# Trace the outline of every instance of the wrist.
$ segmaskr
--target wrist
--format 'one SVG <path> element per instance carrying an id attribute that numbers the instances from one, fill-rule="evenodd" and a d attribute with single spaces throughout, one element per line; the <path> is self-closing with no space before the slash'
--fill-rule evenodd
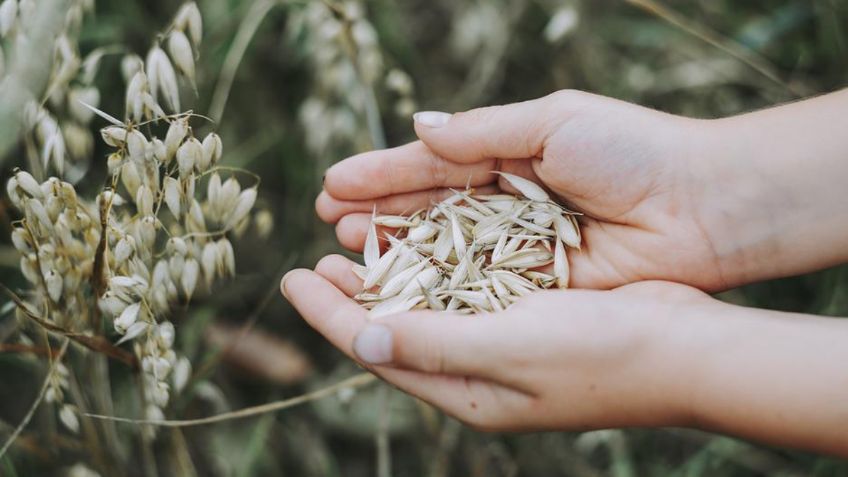
<path id="1" fill-rule="evenodd" d="M 848 351 L 842 346 L 848 336 L 848 324 L 842 319 L 818 317 L 748 308 L 716 302 L 714 306 L 707 306 L 693 310 L 689 320 L 684 320 L 674 333 L 677 351 L 684 350 L 689 354 L 686 365 L 687 381 L 684 392 L 681 388 L 682 419 L 675 424 L 715 432 L 721 432 L 782 446 L 796 447 L 848 456 L 848 443 L 844 431 L 845 418 L 848 414 L 846 376 L 842 365 L 848 357 Z"/>
<path id="2" fill-rule="evenodd" d="M 766 170 L 756 158 L 760 153 L 754 149 L 751 137 L 738 122 L 750 122 L 746 117 L 711 120 L 696 120 L 690 129 L 689 139 L 686 151 L 688 180 L 682 182 L 688 184 L 688 198 L 696 225 L 709 245 L 712 255 L 706 258 L 715 269 L 717 286 L 709 288 L 716 290 L 725 289 L 780 275 L 775 269 L 782 263 L 785 250 L 780 240 L 779 227 L 775 222 L 780 214 L 789 212 L 777 197 L 786 191 L 768 178 L 773 171 Z"/>
<path id="3" fill-rule="evenodd" d="M 704 296 L 696 302 L 689 301 L 667 306 L 667 310 L 658 324 L 653 345 L 658 369 L 662 372 L 662 397 L 659 403 L 665 426 L 701 428 L 706 416 L 702 390 L 708 381 L 707 377 L 711 358 L 722 342 L 722 329 L 716 325 L 716 316 L 728 314 L 734 306 Z"/>
<path id="4" fill-rule="evenodd" d="M 844 159 L 848 141 L 842 132 L 840 120 L 848 103 L 847 91 L 742 115 L 714 120 L 698 121 L 699 134 L 693 133 L 688 151 L 692 160 L 688 161 L 693 202 L 701 228 L 715 250 L 714 260 L 728 287 L 760 280 L 805 273 L 848 261 L 848 250 L 843 245 L 848 232 L 848 219 L 842 212 L 848 204 L 848 197 L 844 192 L 843 178 L 848 174 L 848 163 Z"/>
<path id="5" fill-rule="evenodd" d="M 660 427 L 669 426 L 688 427 L 696 423 L 695 394 L 693 390 L 700 378 L 694 371 L 700 368 L 701 353 L 693 350 L 701 347 L 701 328 L 710 324 L 701 317 L 706 316 L 717 306 L 727 306 L 690 287 L 663 282 L 642 282 L 624 287 L 640 295 L 638 306 L 631 302 L 619 312 L 627 318 L 619 323 L 606 324 L 623 332 L 627 337 L 627 352 L 619 357 L 615 372 L 610 373 L 601 371 L 595 374 L 610 376 L 610 387 L 619 406 L 607 416 L 615 420 L 611 425 L 626 427 Z"/>

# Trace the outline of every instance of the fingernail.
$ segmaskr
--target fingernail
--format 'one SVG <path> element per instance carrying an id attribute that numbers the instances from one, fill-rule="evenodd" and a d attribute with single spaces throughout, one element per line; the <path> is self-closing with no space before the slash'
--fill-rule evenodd
<path id="1" fill-rule="evenodd" d="M 452 115 L 448 113 L 436 111 L 424 111 L 415 113 L 413 116 L 414 121 L 424 126 L 435 128 L 441 127 L 445 125 L 451 117 Z"/>
<path id="2" fill-rule="evenodd" d="M 383 325 L 373 324 L 368 324 L 356 337 L 353 344 L 353 349 L 358 358 L 362 361 L 368 364 L 383 364 L 391 362 L 393 341 L 391 330 L 387 327 Z"/>
<path id="3" fill-rule="evenodd" d="M 281 292 L 286 299 L 290 301 L 291 301 L 287 293 L 286 286 L 286 281 L 290 275 L 295 271 L 291 270 L 285 274 L 281 280 L 280 284 L 280 288 Z"/>

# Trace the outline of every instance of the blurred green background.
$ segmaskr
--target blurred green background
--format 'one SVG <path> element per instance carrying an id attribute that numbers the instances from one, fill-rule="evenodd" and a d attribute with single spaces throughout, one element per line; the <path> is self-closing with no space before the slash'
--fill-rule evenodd
<path id="1" fill-rule="evenodd" d="M 649 1 L 441 0 L 373 0 L 350 2 L 198 0 L 206 27 L 198 65 L 198 95 L 188 103 L 202 115 L 225 103 L 213 99 L 230 72 L 233 84 L 216 128 L 224 142 L 224 163 L 252 170 L 262 177 L 259 206 L 273 213 L 275 228 L 267 240 L 248 233 L 235 243 L 239 274 L 236 281 L 199 300 L 177 323 L 178 346 L 203 372 L 197 386 L 171 404 L 169 418 L 199 417 L 296 395 L 354 374 L 356 367 L 303 323 L 277 292 L 279 277 L 293 266 L 313 266 L 322 255 L 340 251 L 331 227 L 318 222 L 312 207 L 325 168 L 350 154 L 385 144 L 399 145 L 414 139 L 410 114 L 419 109 L 451 111 L 534 98 L 564 88 L 576 88 L 627 100 L 673 113 L 701 117 L 726 116 L 841 88 L 848 76 L 848 2 L 841 0 L 761 0 L 757 1 L 687 0 L 657 4 Z M 503 435 L 477 433 L 404 396 L 372 386 L 307 405 L 259 417 L 160 433 L 153 452 L 159 475 L 217 475 L 371 476 L 390 465 L 392 476 L 759 476 L 848 475 L 848 465 L 835 460 L 694 431 L 673 429 Z M 41 410 L 0 465 L 0 475 L 86 475 L 73 465 L 81 462 L 105 475 L 146 475 L 136 428 L 118 424 L 118 467 L 99 467 L 85 441 L 56 427 L 54 413 Z M 116 44 L 143 55 L 180 3 L 164 0 L 103 1 L 85 22 L 79 45 L 82 56 L 96 47 Z M 845 267 L 805 276 L 763 283 L 723 293 L 720 298 L 751 306 L 833 315 L 848 315 Z M 4 440 L 36 395 L 45 367 L 36 357 L 0 352 L 0 440 Z M 119 55 L 105 56 L 96 80 L 103 111 L 122 112 L 124 98 Z M 7 240 L 14 215 L 4 198 L 0 205 L 0 280 L 9 287 L 22 287 L 17 254 Z M 78 187 L 92 196 L 103 184 L 106 149 L 98 144 L 90 173 Z M 233 341 L 247 322 L 246 344 L 218 360 L 212 351 Z M 127 415 L 120 403 L 129 379 L 115 370 L 116 414 Z M 0 164 L 4 184 L 13 167 L 25 164 L 16 148 Z M 6 310 L 0 320 L 0 337 L 11 340 L 13 315 Z M 388 438 L 390 452 L 378 458 L 379 440 Z"/>

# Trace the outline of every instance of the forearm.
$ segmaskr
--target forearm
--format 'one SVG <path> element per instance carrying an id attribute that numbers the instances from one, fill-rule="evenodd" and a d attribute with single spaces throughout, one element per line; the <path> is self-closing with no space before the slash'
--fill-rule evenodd
<path id="1" fill-rule="evenodd" d="M 731 118 L 709 121 L 703 143 L 699 144 L 700 164 L 693 169 L 707 179 L 700 194 L 703 226 L 713 240 L 717 257 L 728 282 L 734 284 L 802 273 L 831 266 L 848 261 L 848 133 L 845 126 L 848 116 L 848 89 L 832 94 Z"/>
<path id="2" fill-rule="evenodd" d="M 744 437 L 777 445 L 848 456 L 848 330 L 848 320 L 757 310 L 727 305 L 709 306 L 694 319 L 697 323 L 682 319 L 680 329 L 683 337 L 674 346 L 682 353 L 688 353 L 691 366 L 691 381 L 686 397 L 694 426 Z"/>

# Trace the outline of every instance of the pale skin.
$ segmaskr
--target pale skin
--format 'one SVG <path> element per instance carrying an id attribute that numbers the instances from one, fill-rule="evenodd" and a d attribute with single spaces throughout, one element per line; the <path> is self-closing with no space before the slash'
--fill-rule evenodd
<path id="1" fill-rule="evenodd" d="M 808 272 L 848 261 L 848 136 L 844 129 L 848 91 L 725 119 L 696 121 L 585 93 L 564 90 L 537 100 L 452 114 L 428 112 L 415 115 L 415 131 L 421 140 L 401 147 L 357 155 L 331 167 L 315 207 L 323 220 L 337 224 L 338 239 L 349 249 L 361 252 L 372 206 L 385 214 L 411 212 L 467 184 L 484 191 L 510 188 L 489 171 L 502 169 L 541 183 L 565 203 L 583 213 L 584 249 L 569 251 L 573 289 L 535 293 L 501 313 L 473 316 L 416 311 L 371 321 L 351 297 L 361 289 L 361 282 L 351 270 L 352 262 L 338 255 L 325 257 L 314 270 L 294 270 L 283 279 L 283 292 L 308 322 L 338 348 L 387 381 L 479 429 L 503 431 L 595 429 L 613 427 L 687 426 L 726 433 L 777 445 L 848 456 L 848 320 L 744 308 L 716 301 L 706 293 L 760 280 Z"/>

